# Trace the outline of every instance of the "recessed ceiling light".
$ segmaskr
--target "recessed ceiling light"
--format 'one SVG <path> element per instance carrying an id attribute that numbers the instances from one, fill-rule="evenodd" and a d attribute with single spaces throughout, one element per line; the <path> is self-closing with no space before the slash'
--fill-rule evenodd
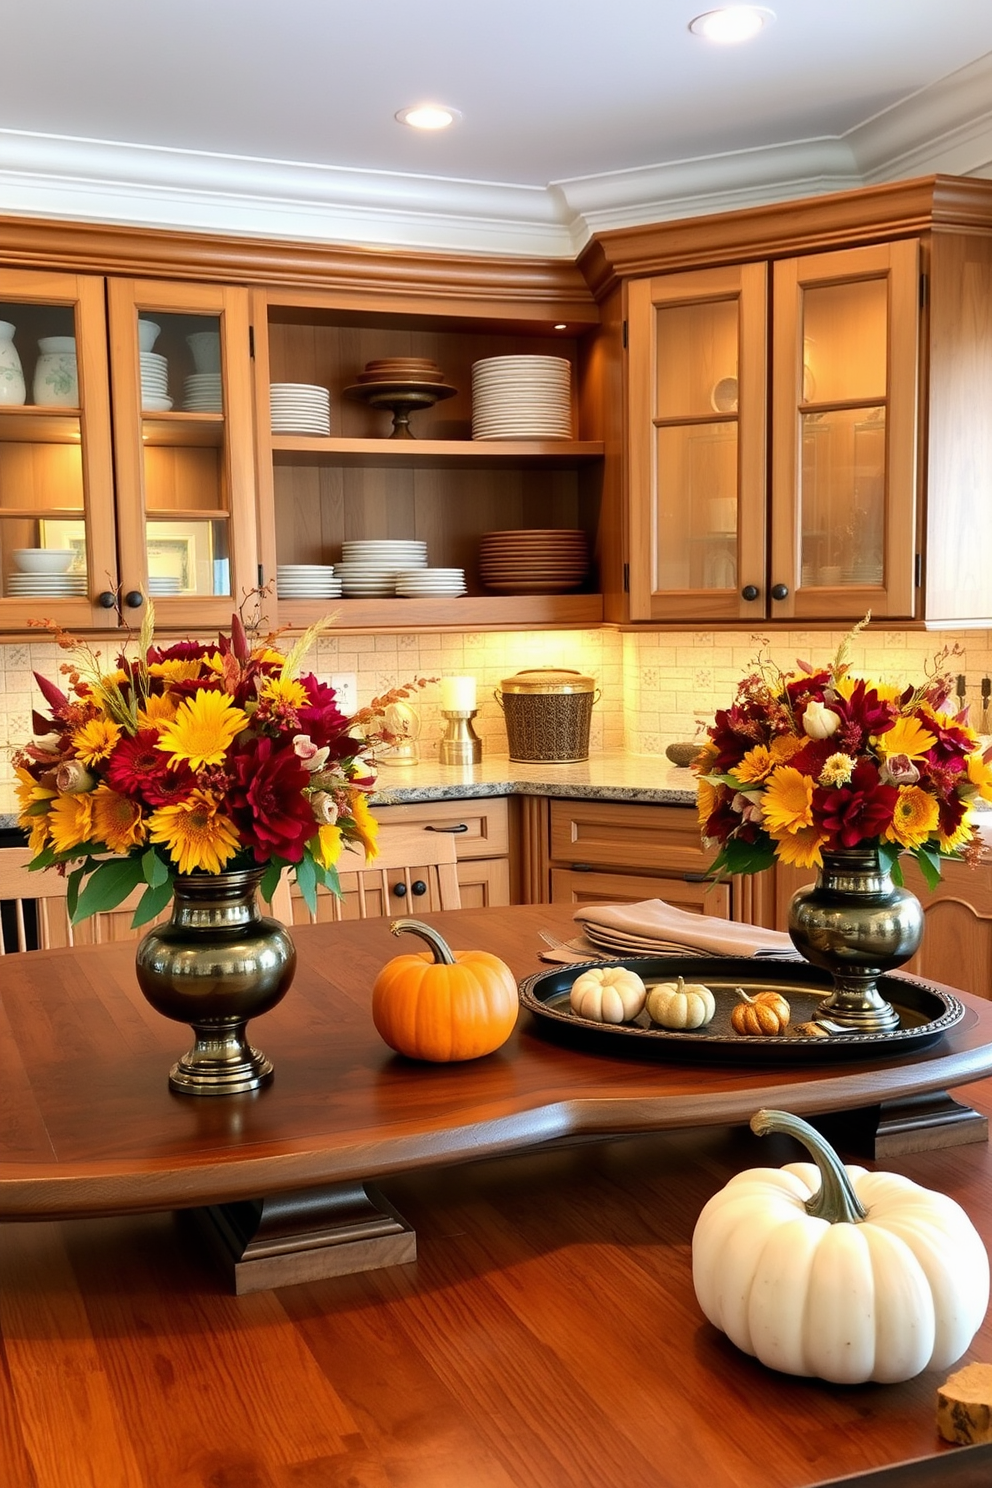
<path id="1" fill-rule="evenodd" d="M 700 15 L 691 21 L 688 29 L 708 40 L 724 44 L 739 43 L 750 39 L 759 33 L 765 25 L 774 20 L 774 12 L 764 7 L 745 5 L 738 5 L 713 10 Z"/>
<path id="2" fill-rule="evenodd" d="M 423 130 L 439 130 L 449 127 L 452 123 L 461 118 L 459 111 L 448 106 L 433 104 L 420 104 L 398 111 L 395 116 L 398 121 L 411 127 Z"/>

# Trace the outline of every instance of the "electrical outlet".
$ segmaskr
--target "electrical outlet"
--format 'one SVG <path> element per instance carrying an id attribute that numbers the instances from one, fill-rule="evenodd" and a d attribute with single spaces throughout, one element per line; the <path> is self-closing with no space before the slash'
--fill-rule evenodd
<path id="1" fill-rule="evenodd" d="M 357 673 L 338 673 L 330 675 L 330 684 L 336 694 L 337 704 L 341 712 L 349 716 L 355 713 L 358 707 L 357 692 Z"/>

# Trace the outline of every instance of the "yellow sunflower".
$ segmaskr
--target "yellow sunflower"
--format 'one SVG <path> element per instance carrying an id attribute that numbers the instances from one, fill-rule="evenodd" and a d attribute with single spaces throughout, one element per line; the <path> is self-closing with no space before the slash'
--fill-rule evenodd
<path id="1" fill-rule="evenodd" d="M 293 709 L 305 707 L 308 701 L 308 695 L 301 682 L 293 678 L 274 676 L 266 679 L 259 689 L 259 701 L 277 705 L 281 704 Z"/>
<path id="2" fill-rule="evenodd" d="M 938 831 L 937 838 L 940 849 L 944 852 L 954 852 L 965 846 L 972 838 L 974 827 L 974 811 L 969 807 L 965 811 L 961 821 L 955 831 L 949 834 Z"/>
<path id="3" fill-rule="evenodd" d="M 775 852 L 777 861 L 785 865 L 800 868 L 819 868 L 822 864 L 821 848 L 826 838 L 815 826 L 808 826 L 775 840 Z"/>
<path id="4" fill-rule="evenodd" d="M 93 793 L 77 793 L 57 797 L 52 803 L 48 817 L 48 823 L 51 845 L 59 852 L 67 852 L 93 839 Z"/>
<path id="5" fill-rule="evenodd" d="M 733 775 L 743 786 L 765 780 L 777 763 L 771 751 L 766 745 L 757 745 L 746 753 L 733 769 Z"/>
<path id="6" fill-rule="evenodd" d="M 966 771 L 969 784 L 977 789 L 978 796 L 986 800 L 992 800 L 992 764 L 986 762 L 980 752 L 976 752 L 969 755 L 966 760 Z"/>
<path id="7" fill-rule="evenodd" d="M 148 820 L 149 840 L 166 846 L 181 875 L 198 869 L 218 874 L 239 849 L 239 842 L 235 825 L 220 810 L 217 800 L 207 792 L 195 790 L 186 801 L 160 807 Z"/>
<path id="8" fill-rule="evenodd" d="M 898 717 L 890 730 L 878 736 L 877 745 L 880 754 L 886 757 L 905 754 L 910 759 L 921 759 L 936 742 L 936 736 L 924 727 L 916 716 Z"/>
<path id="9" fill-rule="evenodd" d="M 718 805 L 725 788 L 717 786 L 704 777 L 700 777 L 697 786 L 697 815 L 700 828 L 704 832 L 709 820 Z"/>
<path id="10" fill-rule="evenodd" d="M 371 862 L 378 855 L 377 836 L 379 824 L 372 814 L 365 795 L 358 791 L 350 791 L 350 813 L 354 822 L 354 831 L 366 850 L 366 862 Z"/>
<path id="11" fill-rule="evenodd" d="M 812 825 L 812 800 L 814 780 L 788 765 L 778 767 L 769 778 L 762 800 L 763 825 L 771 837 L 777 841 L 786 834 L 792 834 Z"/>
<path id="12" fill-rule="evenodd" d="M 201 676 L 202 664 L 200 659 L 182 658 L 171 658 L 156 662 L 150 663 L 148 667 L 149 675 L 162 678 L 168 681 L 188 681 L 197 679 Z"/>
<path id="13" fill-rule="evenodd" d="M 154 694 L 147 698 L 143 707 L 138 710 L 137 720 L 139 728 L 143 730 L 157 730 L 164 724 L 170 722 L 175 718 L 180 699 L 174 693 Z"/>
<path id="14" fill-rule="evenodd" d="M 78 758 L 85 764 L 93 764 L 108 757 L 112 752 L 121 734 L 121 727 L 108 718 L 98 717 L 90 720 L 75 730 L 71 737 Z"/>
<path id="15" fill-rule="evenodd" d="M 319 827 L 316 838 L 312 839 L 309 845 L 314 858 L 326 869 L 334 865 L 337 861 L 342 850 L 343 840 L 341 829 L 335 824 L 324 824 Z"/>
<path id="16" fill-rule="evenodd" d="M 900 786 L 891 824 L 885 831 L 886 840 L 898 842 L 905 848 L 913 849 L 926 841 L 937 828 L 939 820 L 939 808 L 937 800 L 917 785 Z"/>
<path id="17" fill-rule="evenodd" d="M 171 765 L 187 762 L 193 770 L 222 763 L 232 741 L 248 722 L 247 715 L 235 705 L 227 694 L 214 690 L 201 690 L 180 704 L 174 719 L 163 728 L 155 747 L 171 755 Z"/>
<path id="18" fill-rule="evenodd" d="M 49 826 L 48 811 L 30 815 L 28 808 L 39 802 L 49 802 L 57 796 L 56 790 L 38 783 L 22 766 L 16 766 L 15 771 L 17 779 L 15 790 L 20 805 L 19 826 L 28 833 L 28 845 L 33 855 L 40 852 L 49 841 Z"/>
<path id="19" fill-rule="evenodd" d="M 92 794 L 93 826 L 95 838 L 106 844 L 112 853 L 126 854 L 132 846 L 142 844 L 147 838 L 147 827 L 138 803 L 105 785 L 100 785 Z"/>

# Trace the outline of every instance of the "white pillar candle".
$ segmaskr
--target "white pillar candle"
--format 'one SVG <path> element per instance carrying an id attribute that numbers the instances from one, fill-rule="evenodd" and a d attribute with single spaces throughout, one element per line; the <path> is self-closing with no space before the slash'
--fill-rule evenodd
<path id="1" fill-rule="evenodd" d="M 474 677 L 441 677 L 441 708 L 443 712 L 470 712 L 476 709 L 476 682 Z"/>

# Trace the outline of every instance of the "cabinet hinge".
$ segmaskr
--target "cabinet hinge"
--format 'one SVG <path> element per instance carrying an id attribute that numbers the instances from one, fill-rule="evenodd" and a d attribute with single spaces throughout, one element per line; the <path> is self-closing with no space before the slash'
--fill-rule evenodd
<path id="1" fill-rule="evenodd" d="M 626 319 L 622 323 L 622 346 L 626 351 L 628 344 L 628 323 Z"/>
<path id="2" fill-rule="evenodd" d="M 917 589 L 921 588 L 922 582 L 922 553 L 918 551 L 915 555 L 914 568 L 914 584 Z"/>
<path id="3" fill-rule="evenodd" d="M 249 355 L 252 360 L 255 356 L 254 329 L 252 325 L 249 325 L 248 329 L 249 339 Z"/>
<path id="4" fill-rule="evenodd" d="M 928 290 L 929 282 L 927 273 L 920 273 L 919 305 L 921 309 L 926 308 L 928 301 Z"/>
<path id="5" fill-rule="evenodd" d="M 265 584 L 264 577 L 264 569 L 261 563 L 258 566 L 258 588 L 263 589 Z"/>
<path id="6" fill-rule="evenodd" d="M 629 591 L 629 564 L 624 562 L 623 569 L 623 592 L 628 593 Z"/>

